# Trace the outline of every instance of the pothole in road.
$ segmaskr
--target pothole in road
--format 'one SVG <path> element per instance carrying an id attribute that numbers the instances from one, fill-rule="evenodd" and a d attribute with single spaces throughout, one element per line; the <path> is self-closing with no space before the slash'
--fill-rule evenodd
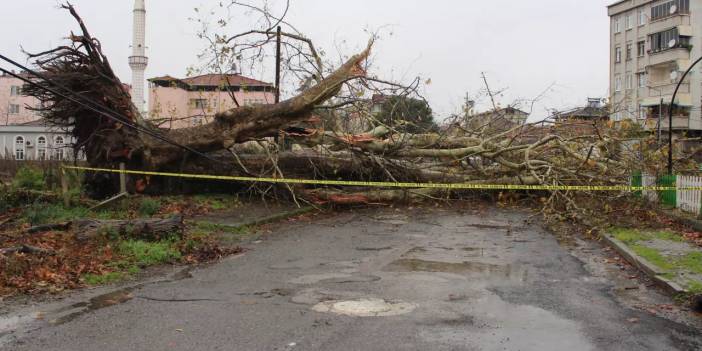
<path id="1" fill-rule="evenodd" d="M 417 305 L 411 303 L 388 301 L 381 299 L 357 299 L 359 300 L 341 301 L 328 301 L 322 302 L 312 307 L 312 310 L 321 313 L 331 313 L 341 315 L 359 317 L 386 317 L 402 315 L 410 313 L 416 309 Z"/>

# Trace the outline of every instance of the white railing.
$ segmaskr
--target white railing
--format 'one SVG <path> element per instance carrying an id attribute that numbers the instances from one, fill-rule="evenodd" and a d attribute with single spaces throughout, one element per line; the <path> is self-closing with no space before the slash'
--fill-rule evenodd
<path id="1" fill-rule="evenodd" d="M 696 190 L 677 190 L 677 205 L 680 210 L 699 215 L 702 208 L 702 191 Z M 688 176 L 677 176 L 677 185 L 678 189 L 689 187 L 702 187 L 702 177 Z"/>

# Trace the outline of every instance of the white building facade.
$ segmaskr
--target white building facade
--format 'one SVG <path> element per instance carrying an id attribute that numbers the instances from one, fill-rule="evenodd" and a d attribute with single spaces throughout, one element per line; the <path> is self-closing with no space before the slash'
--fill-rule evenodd
<path id="1" fill-rule="evenodd" d="M 668 130 L 668 110 L 672 102 L 674 109 L 673 130 L 677 133 L 682 131 L 695 136 L 702 131 L 702 65 L 695 68 L 682 84 L 675 101 L 671 102 L 674 90 L 683 74 L 696 59 L 702 56 L 702 0 L 626 0 L 617 2 L 607 7 L 610 18 L 610 101 L 613 109 L 611 119 L 615 121 L 630 120 L 636 121 L 648 130 L 653 131 L 659 129 L 659 117 L 664 116 L 660 130 Z"/>
<path id="2" fill-rule="evenodd" d="M 56 127 L 50 126 L 31 108 L 38 106 L 39 101 L 32 97 L 22 95 L 23 80 L 7 75 L 0 75 L 0 126 L 0 158 L 20 160 L 73 160 L 72 145 L 74 141 L 70 134 Z"/>

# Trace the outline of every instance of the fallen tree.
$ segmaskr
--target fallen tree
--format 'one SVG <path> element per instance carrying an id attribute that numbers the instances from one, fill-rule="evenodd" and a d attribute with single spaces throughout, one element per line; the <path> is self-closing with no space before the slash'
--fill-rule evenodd
<path id="1" fill-rule="evenodd" d="M 619 185 L 626 183 L 634 170 L 656 166 L 656 155 L 662 155 L 665 149 L 641 146 L 650 141 L 638 127 L 626 124 L 615 126 L 599 122 L 568 121 L 536 125 L 512 123 L 497 106 L 486 80 L 487 93 L 493 102 L 494 112 L 479 118 L 468 115 L 456 116 L 441 129 L 404 128 L 408 120 L 389 118 L 391 124 L 376 119 L 365 96 L 385 94 L 376 84 L 390 85 L 394 93 L 408 95 L 416 92 L 417 83 L 402 86 L 367 75 L 367 63 L 373 44 L 373 39 L 363 51 L 350 57 L 335 69 L 324 70 L 319 56 L 309 40 L 298 34 L 284 34 L 290 38 L 300 39 L 312 48 L 307 55 L 313 79 L 298 95 L 277 104 L 239 107 L 217 114 L 212 122 L 201 126 L 172 130 L 161 129 L 140 115 L 130 101 L 130 96 L 114 73 L 97 39 L 93 38 L 73 7 L 64 6 L 80 24 L 81 33 L 69 35 L 70 45 L 30 56 L 46 78 L 26 87 L 24 93 L 39 99 L 43 107 L 38 109 L 49 122 L 71 131 L 76 139 L 75 150 L 84 152 L 92 167 L 113 168 L 124 162 L 129 169 L 247 176 L 447 183 L 553 185 Z M 354 189 L 290 187 L 286 190 L 316 202 L 367 203 L 449 196 L 447 191 L 420 189 L 371 191 Z M 585 214 L 574 192 L 554 191 L 543 195 L 545 211 L 567 211 Z M 114 189 L 117 183 L 111 175 L 91 175 L 87 182 L 94 189 Z M 132 188 L 141 191 L 163 191 L 154 180 L 131 177 Z M 297 146 L 294 151 L 283 152 L 267 138 L 279 136 L 281 132 Z M 622 194 L 581 194 L 604 204 Z M 363 120 L 364 131 L 340 128 L 348 119 Z M 274 39 L 272 28 L 244 33 L 265 36 L 264 41 Z M 258 151 L 246 154 L 241 152 L 245 143 L 257 143 Z M 324 116 L 325 126 L 309 125 L 315 116 Z M 227 45 L 244 34 L 217 41 Z M 80 103 L 64 95 L 80 92 Z M 230 55 L 238 55 L 235 43 L 226 52 Z M 57 94 L 48 90 L 58 85 L 65 94 Z M 396 106 L 384 106 L 385 113 L 392 114 Z M 242 50 L 263 45 L 258 41 Z"/>

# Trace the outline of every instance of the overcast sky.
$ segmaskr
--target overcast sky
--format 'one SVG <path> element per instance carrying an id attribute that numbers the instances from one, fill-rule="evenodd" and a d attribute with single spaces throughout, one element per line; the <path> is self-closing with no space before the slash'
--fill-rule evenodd
<path id="1" fill-rule="evenodd" d="M 504 106 L 520 99 L 532 99 L 554 83 L 553 89 L 534 107 L 532 121 L 546 116 L 546 109 L 561 109 L 584 104 L 587 97 L 606 97 L 608 93 L 608 39 L 609 27 L 606 6 L 614 0 L 487 0 L 481 1 L 427 0 L 293 0 L 288 20 L 328 52 L 337 52 L 339 43 L 344 54 L 352 54 L 369 40 L 366 30 L 383 29 L 384 36 L 374 50 L 376 69 L 381 76 L 399 80 L 420 76 L 431 81 L 424 92 L 435 111 L 442 116 L 458 111 L 466 94 L 477 95 L 483 87 L 481 72 L 485 72 L 493 89 L 507 89 L 499 100 Z M 187 19 L 194 16 L 194 7 L 210 8 L 218 5 L 219 0 L 147 0 L 147 43 L 150 62 L 146 77 L 163 75 L 184 76 L 187 67 L 197 63 L 196 56 L 204 44 L 194 36 L 198 26 Z M 22 60 L 20 45 L 29 51 L 45 50 L 62 43 L 62 38 L 77 27 L 68 14 L 57 9 L 58 0 L 25 0 L 21 1 L 3 1 L 3 19 L 0 23 L 0 53 Z M 130 53 L 133 0 L 72 0 L 94 36 L 102 40 L 104 50 L 123 82 L 130 82 L 130 71 L 126 60 Z M 482 99 L 480 107 L 488 108 L 487 101 Z M 271 82 L 270 76 L 255 77 Z"/>

